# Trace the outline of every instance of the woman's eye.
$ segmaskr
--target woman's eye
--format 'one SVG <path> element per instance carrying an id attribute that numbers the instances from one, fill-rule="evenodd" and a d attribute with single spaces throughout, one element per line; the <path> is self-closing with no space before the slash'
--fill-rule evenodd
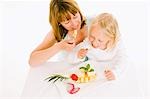
<path id="1" fill-rule="evenodd" d="M 75 19 L 78 17 L 76 13 L 73 17 Z"/>
<path id="2" fill-rule="evenodd" d="M 64 24 L 69 24 L 70 21 L 65 21 Z"/>
<path id="3" fill-rule="evenodd" d="M 74 16 L 73 19 L 76 19 L 77 17 L 78 16 Z"/>

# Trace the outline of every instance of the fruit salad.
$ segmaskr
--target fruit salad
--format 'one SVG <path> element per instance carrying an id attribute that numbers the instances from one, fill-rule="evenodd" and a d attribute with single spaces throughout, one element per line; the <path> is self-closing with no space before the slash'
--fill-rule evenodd
<path id="1" fill-rule="evenodd" d="M 92 81 L 96 79 L 96 73 L 95 73 L 93 68 L 90 67 L 90 64 L 88 64 L 84 67 L 80 67 L 79 69 L 81 73 L 82 71 L 82 74 L 78 76 L 77 74 L 71 74 L 71 76 L 70 76 L 72 80 L 76 81 L 78 83 L 86 83 Z"/>
<path id="2" fill-rule="evenodd" d="M 88 83 L 88 82 L 96 80 L 96 73 L 95 73 L 93 68 L 91 68 L 90 64 L 85 64 L 87 65 L 79 68 L 79 72 L 77 73 L 72 73 L 66 76 L 58 74 L 56 74 L 50 75 L 48 78 L 44 79 L 49 81 L 47 82 L 52 82 L 54 83 L 58 81 L 63 81 L 67 80 L 67 88 L 66 88 L 68 93 L 73 94 L 79 91 L 80 89 L 79 87 L 75 87 L 76 82 L 77 83 L 79 84 L 84 83 Z"/>

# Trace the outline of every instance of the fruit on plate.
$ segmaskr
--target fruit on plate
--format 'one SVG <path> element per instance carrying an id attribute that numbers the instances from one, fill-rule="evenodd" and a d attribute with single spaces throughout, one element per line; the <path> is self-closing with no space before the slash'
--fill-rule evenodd
<path id="1" fill-rule="evenodd" d="M 77 87 L 75 89 L 75 85 L 71 83 L 67 83 L 67 92 L 71 94 L 73 94 L 77 93 L 80 89 L 81 88 Z"/>
<path id="2" fill-rule="evenodd" d="M 80 83 L 86 83 L 92 81 L 96 79 L 96 74 L 92 74 L 94 75 L 83 76 L 79 77 L 77 82 Z"/>
<path id="3" fill-rule="evenodd" d="M 94 73 L 94 69 L 92 68 L 91 68 L 90 64 L 88 64 L 84 67 L 80 67 L 79 70 L 84 73 L 83 74 L 81 77 L 80 75 L 77 82 L 82 83 L 86 83 L 95 79 L 96 79 L 96 73 Z"/>
<path id="4" fill-rule="evenodd" d="M 90 64 L 88 64 L 84 67 L 81 67 L 79 68 L 81 72 L 87 73 L 88 72 L 94 72 L 94 70 L 95 69 L 91 68 Z"/>
<path id="5" fill-rule="evenodd" d="M 75 81 L 77 81 L 78 80 L 78 76 L 75 74 L 71 74 L 70 78 Z"/>

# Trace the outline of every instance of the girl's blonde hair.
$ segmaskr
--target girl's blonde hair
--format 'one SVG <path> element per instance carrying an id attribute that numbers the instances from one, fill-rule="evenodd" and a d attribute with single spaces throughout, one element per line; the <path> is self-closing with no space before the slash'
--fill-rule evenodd
<path id="1" fill-rule="evenodd" d="M 61 22 L 69 19 L 72 17 L 68 14 L 70 13 L 74 15 L 75 15 L 78 11 L 81 17 L 81 28 L 86 24 L 82 14 L 81 13 L 81 12 L 77 4 L 74 0 L 51 0 L 50 4 L 49 21 L 53 29 L 53 32 L 55 37 L 58 42 L 62 40 L 66 35 L 68 31 L 68 30 L 65 29 L 60 23 Z"/>
<path id="2" fill-rule="evenodd" d="M 119 39 L 120 34 L 118 25 L 117 21 L 113 16 L 112 14 L 107 13 L 103 13 L 99 15 L 92 21 L 91 25 L 97 23 L 98 23 L 99 26 L 106 31 L 106 33 L 105 31 L 106 35 L 114 39 L 114 43 L 113 44 L 114 46 Z M 90 30 L 91 32 L 91 27 Z"/>

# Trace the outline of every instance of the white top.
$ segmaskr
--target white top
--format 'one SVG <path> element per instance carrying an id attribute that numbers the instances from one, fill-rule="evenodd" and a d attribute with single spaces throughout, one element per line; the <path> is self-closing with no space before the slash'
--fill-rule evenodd
<path id="1" fill-rule="evenodd" d="M 119 40 L 116 44 L 116 46 L 111 49 L 106 51 L 107 50 L 102 50 L 94 48 L 93 48 L 88 40 L 89 39 L 85 39 L 83 42 L 76 46 L 76 47 L 73 51 L 68 54 L 67 59 L 69 63 L 74 64 L 83 62 L 86 59 L 81 59 L 77 58 L 77 54 L 79 50 L 83 48 L 86 49 L 86 48 L 88 49 L 87 56 L 90 59 L 88 60 L 92 60 L 100 62 L 105 62 L 109 63 L 108 66 L 105 67 L 108 69 L 112 68 L 111 69 L 115 72 L 113 73 L 117 76 L 121 74 L 119 73 L 122 73 L 124 70 L 126 66 L 124 66 L 126 62 L 127 57 L 126 56 L 125 52 L 125 48 L 124 48 L 121 40 Z"/>

